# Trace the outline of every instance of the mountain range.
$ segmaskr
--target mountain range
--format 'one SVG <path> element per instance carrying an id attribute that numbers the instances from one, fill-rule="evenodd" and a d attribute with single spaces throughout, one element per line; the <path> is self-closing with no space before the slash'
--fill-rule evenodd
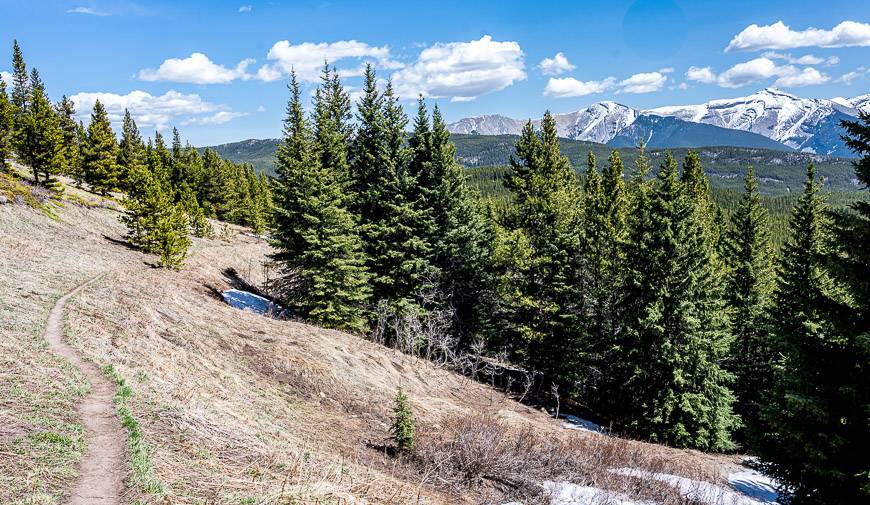
<path id="1" fill-rule="evenodd" d="M 852 156 L 840 137 L 839 121 L 854 119 L 861 110 L 870 113 L 870 94 L 850 98 L 816 99 L 802 98 L 775 88 L 766 88 L 748 96 L 729 99 L 719 99 L 696 105 L 680 105 L 641 110 L 611 101 L 598 102 L 582 110 L 554 115 L 559 135 L 564 138 L 608 144 L 617 147 L 632 145 L 642 139 L 652 147 L 697 147 L 715 145 L 791 150 L 827 155 Z M 452 133 L 490 135 L 518 135 L 526 122 L 499 115 L 486 115 L 462 119 L 447 126 Z M 536 127 L 541 120 L 533 120 Z"/>

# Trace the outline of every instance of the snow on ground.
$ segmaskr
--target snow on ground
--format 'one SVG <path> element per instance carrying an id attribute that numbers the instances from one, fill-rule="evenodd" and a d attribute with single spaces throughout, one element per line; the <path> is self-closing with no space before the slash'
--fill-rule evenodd
<path id="1" fill-rule="evenodd" d="M 653 502 L 643 501 L 636 501 L 623 494 L 598 488 L 573 484 L 569 482 L 560 482 L 544 481 L 544 487 L 548 491 L 551 505 L 653 505 Z"/>
<path id="2" fill-rule="evenodd" d="M 234 307 L 270 317 L 276 318 L 280 318 L 289 316 L 289 311 L 265 298 L 246 291 L 234 289 L 223 291 L 222 295 L 225 302 Z"/>
<path id="3" fill-rule="evenodd" d="M 566 414 L 559 416 L 566 420 L 562 428 L 595 432 L 603 432 L 603 429 L 597 424 L 591 421 L 575 416 Z"/>
<path id="4" fill-rule="evenodd" d="M 679 490 L 687 499 L 711 505 L 758 505 L 775 504 L 778 497 L 776 492 L 774 483 L 768 478 L 752 470 L 741 471 L 730 475 L 729 480 L 734 489 L 725 488 L 708 482 L 695 480 L 669 474 L 651 472 L 630 468 L 611 469 L 613 473 L 624 476 L 658 480 L 669 484 Z"/>

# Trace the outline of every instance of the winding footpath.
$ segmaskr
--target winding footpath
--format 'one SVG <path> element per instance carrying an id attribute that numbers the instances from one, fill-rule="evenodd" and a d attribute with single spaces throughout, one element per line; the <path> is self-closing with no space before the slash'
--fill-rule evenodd
<path id="1" fill-rule="evenodd" d="M 81 285 L 59 299 L 49 314 L 44 336 L 53 352 L 80 368 L 90 385 L 90 392 L 79 405 L 79 413 L 84 427 L 86 450 L 79 467 L 79 475 L 72 487 L 68 505 L 120 505 L 124 478 L 126 474 L 126 435 L 117 416 L 113 399 L 117 387 L 95 364 L 82 358 L 64 339 L 64 309 L 67 301 L 99 277 Z"/>

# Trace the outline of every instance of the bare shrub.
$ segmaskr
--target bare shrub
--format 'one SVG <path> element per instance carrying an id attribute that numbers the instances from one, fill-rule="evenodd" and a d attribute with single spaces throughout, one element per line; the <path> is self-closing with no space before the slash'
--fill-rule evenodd
<path id="1" fill-rule="evenodd" d="M 662 505 L 685 505 L 693 503 L 668 484 L 646 477 L 618 475 L 610 470 L 618 468 L 634 468 L 653 473 L 676 473 L 700 480 L 715 481 L 716 476 L 703 473 L 700 468 L 687 469 L 652 445 L 611 437 L 575 434 L 565 437 L 535 432 L 531 426 L 518 429 L 510 427 L 507 423 L 485 416 L 477 416 L 451 419 L 438 434 L 422 437 L 414 454 L 414 459 L 420 474 L 426 478 L 428 484 L 456 496 L 471 497 L 475 503 L 504 503 L 516 500 L 528 505 L 549 503 L 549 497 L 544 482 L 569 482 L 602 490 L 601 503 L 608 503 L 608 493 L 622 494 L 637 500 L 651 500 Z"/>

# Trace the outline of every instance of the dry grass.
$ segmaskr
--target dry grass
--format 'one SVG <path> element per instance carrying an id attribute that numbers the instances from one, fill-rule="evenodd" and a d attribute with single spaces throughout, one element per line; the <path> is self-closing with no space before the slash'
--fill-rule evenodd
<path id="1" fill-rule="evenodd" d="M 188 264 L 178 273 L 150 267 L 153 260 L 120 244 L 123 231 L 109 202 L 69 188 L 57 222 L 24 205 L 0 205 L 0 305 L 2 311 L 0 350 L 0 494 L 14 503 L 59 502 L 73 477 L 82 446 L 74 406 L 84 387 L 78 373 L 50 355 L 41 341 L 41 328 L 53 300 L 74 286 L 102 272 L 107 274 L 68 304 L 68 332 L 72 345 L 100 366 L 110 365 L 133 393 L 122 400 L 148 449 L 144 454 L 159 486 L 130 486 L 129 502 L 186 504 L 393 503 L 494 503 L 503 498 L 540 499 L 541 480 L 569 480 L 625 491 L 635 496 L 664 497 L 672 491 L 605 472 L 610 466 L 629 466 L 715 480 L 725 458 L 566 430 L 547 416 L 467 378 L 354 336 L 290 321 L 277 321 L 228 307 L 215 294 L 229 286 L 222 272 L 231 267 L 255 285 L 263 281 L 262 263 L 270 250 L 263 241 L 228 225 L 216 240 L 195 239 Z M 422 433 L 417 456 L 395 458 L 375 448 L 385 443 L 393 395 L 400 385 L 408 395 Z M 64 439 L 38 434 L 49 430 L 70 441 L 62 459 L 53 444 Z"/>

